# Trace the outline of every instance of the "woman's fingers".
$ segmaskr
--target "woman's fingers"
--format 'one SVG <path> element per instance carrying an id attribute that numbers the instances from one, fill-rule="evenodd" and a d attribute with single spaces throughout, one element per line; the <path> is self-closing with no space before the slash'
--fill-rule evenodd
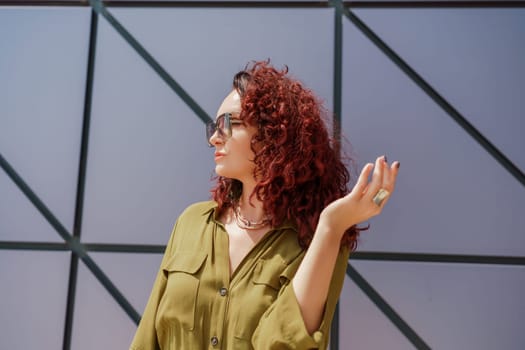
<path id="1" fill-rule="evenodd" d="M 391 168 L 387 162 L 386 157 L 385 158 L 385 159 L 383 167 L 383 175 L 381 188 L 388 190 L 390 193 L 391 191 L 391 185 L 390 187 L 391 181 Z"/>
<path id="2" fill-rule="evenodd" d="M 347 228 L 354 224 L 365 221 L 379 214 L 389 198 L 394 189 L 399 169 L 399 161 L 394 161 L 390 166 L 383 155 L 376 159 L 375 164 L 368 163 L 363 167 L 355 185 L 351 192 L 347 195 L 334 201 L 323 210 L 323 216 L 327 221 L 339 227 Z"/>
<path id="3" fill-rule="evenodd" d="M 395 184 L 399 170 L 400 166 L 400 163 L 401 162 L 397 161 L 392 164 L 391 169 L 390 176 L 390 180 L 392 184 L 392 190 L 395 186 Z"/>
<path id="4" fill-rule="evenodd" d="M 374 165 L 371 163 L 367 163 L 363 168 L 355 186 L 354 187 L 352 191 L 353 192 L 359 195 L 363 195 L 367 190 L 368 182 L 368 178 L 372 170 Z"/>
<path id="5" fill-rule="evenodd" d="M 373 196 L 375 196 L 381 187 L 383 183 L 383 177 L 385 164 L 384 155 L 377 158 L 375 163 L 371 181 L 369 184 L 369 187 L 366 194 L 367 200 L 372 200 Z"/>
<path id="6" fill-rule="evenodd" d="M 388 190 L 391 194 L 395 188 L 395 184 L 400 163 L 398 161 L 394 161 L 390 166 L 386 165 L 385 168 L 385 172 L 383 177 L 383 181 L 382 188 Z"/>
<path id="7" fill-rule="evenodd" d="M 395 188 L 395 184 L 400 163 L 398 161 L 394 161 L 391 165 L 385 164 L 385 167 L 383 177 L 383 181 L 381 189 L 388 191 L 384 197 L 384 199 L 378 198 L 377 199 L 380 207 L 383 207 L 388 201 Z"/>

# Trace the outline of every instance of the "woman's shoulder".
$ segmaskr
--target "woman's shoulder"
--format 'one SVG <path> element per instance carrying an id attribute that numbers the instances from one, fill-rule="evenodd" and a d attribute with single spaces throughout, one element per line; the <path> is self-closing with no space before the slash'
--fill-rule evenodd
<path id="1" fill-rule="evenodd" d="M 201 202 L 197 202 L 190 205 L 184 209 L 179 218 L 179 219 L 184 218 L 194 218 L 198 217 L 203 216 L 210 213 L 211 211 L 217 207 L 217 203 L 214 201 L 203 201 Z"/>
<path id="2" fill-rule="evenodd" d="M 179 216 L 173 229 L 171 239 L 174 243 L 174 245 L 180 247 L 187 243 L 191 246 L 195 244 L 194 240 L 198 240 L 200 236 L 194 233 L 199 232 L 203 232 L 203 229 L 209 222 L 210 213 L 217 207 L 217 203 L 213 201 L 204 201 L 192 204 L 185 208 Z"/>

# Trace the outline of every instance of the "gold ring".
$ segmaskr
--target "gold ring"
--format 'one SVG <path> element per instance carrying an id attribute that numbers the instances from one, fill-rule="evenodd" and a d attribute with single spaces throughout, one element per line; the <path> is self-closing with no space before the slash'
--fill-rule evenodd
<path id="1" fill-rule="evenodd" d="M 390 193 L 385 189 L 380 189 L 373 198 L 373 201 L 376 205 L 381 206 L 381 203 L 388 197 Z"/>

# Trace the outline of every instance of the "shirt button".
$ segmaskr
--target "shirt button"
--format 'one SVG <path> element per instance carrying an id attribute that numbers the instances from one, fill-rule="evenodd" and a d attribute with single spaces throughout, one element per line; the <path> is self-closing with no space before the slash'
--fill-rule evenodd
<path id="1" fill-rule="evenodd" d="M 223 297 L 227 295 L 227 289 L 223 287 L 224 288 L 220 288 L 219 292 L 222 297 L 223 295 Z"/>
<path id="2" fill-rule="evenodd" d="M 217 346 L 219 342 L 218 338 L 215 336 L 211 338 L 211 342 L 212 346 Z"/>

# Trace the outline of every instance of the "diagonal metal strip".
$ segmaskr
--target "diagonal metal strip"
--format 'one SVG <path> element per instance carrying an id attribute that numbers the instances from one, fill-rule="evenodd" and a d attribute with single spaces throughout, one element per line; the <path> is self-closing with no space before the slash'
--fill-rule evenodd
<path id="1" fill-rule="evenodd" d="M 463 116 L 449 103 L 396 53 L 383 41 L 360 19 L 352 12 L 348 8 L 344 8 L 344 13 L 347 18 L 390 59 L 399 68 L 434 101 L 458 124 L 474 139 L 508 171 L 513 176 L 525 187 L 525 174 L 514 164 L 482 134 Z"/>
<path id="2" fill-rule="evenodd" d="M 91 259 L 82 243 L 77 238 L 72 236 L 47 207 L 36 195 L 20 176 L 16 172 L 0 153 L 0 166 L 7 174 L 24 194 L 35 207 L 44 217 L 48 222 L 64 240 L 68 246 L 70 250 L 80 258 L 99 281 L 107 290 L 137 325 L 141 317 L 124 296 L 92 259 Z"/>
<path id="3" fill-rule="evenodd" d="M 197 103 L 167 72 L 144 48 L 109 12 L 100 0 L 89 0 L 89 2 L 94 11 L 103 16 L 114 28 L 136 51 L 151 67 L 172 89 L 204 123 L 212 121 L 210 117 Z"/>
<path id="4" fill-rule="evenodd" d="M 417 349 L 421 350 L 432 349 L 424 341 L 396 312 L 380 295 L 349 263 L 347 267 L 346 273 L 356 284 L 384 314 L 406 337 Z"/>

